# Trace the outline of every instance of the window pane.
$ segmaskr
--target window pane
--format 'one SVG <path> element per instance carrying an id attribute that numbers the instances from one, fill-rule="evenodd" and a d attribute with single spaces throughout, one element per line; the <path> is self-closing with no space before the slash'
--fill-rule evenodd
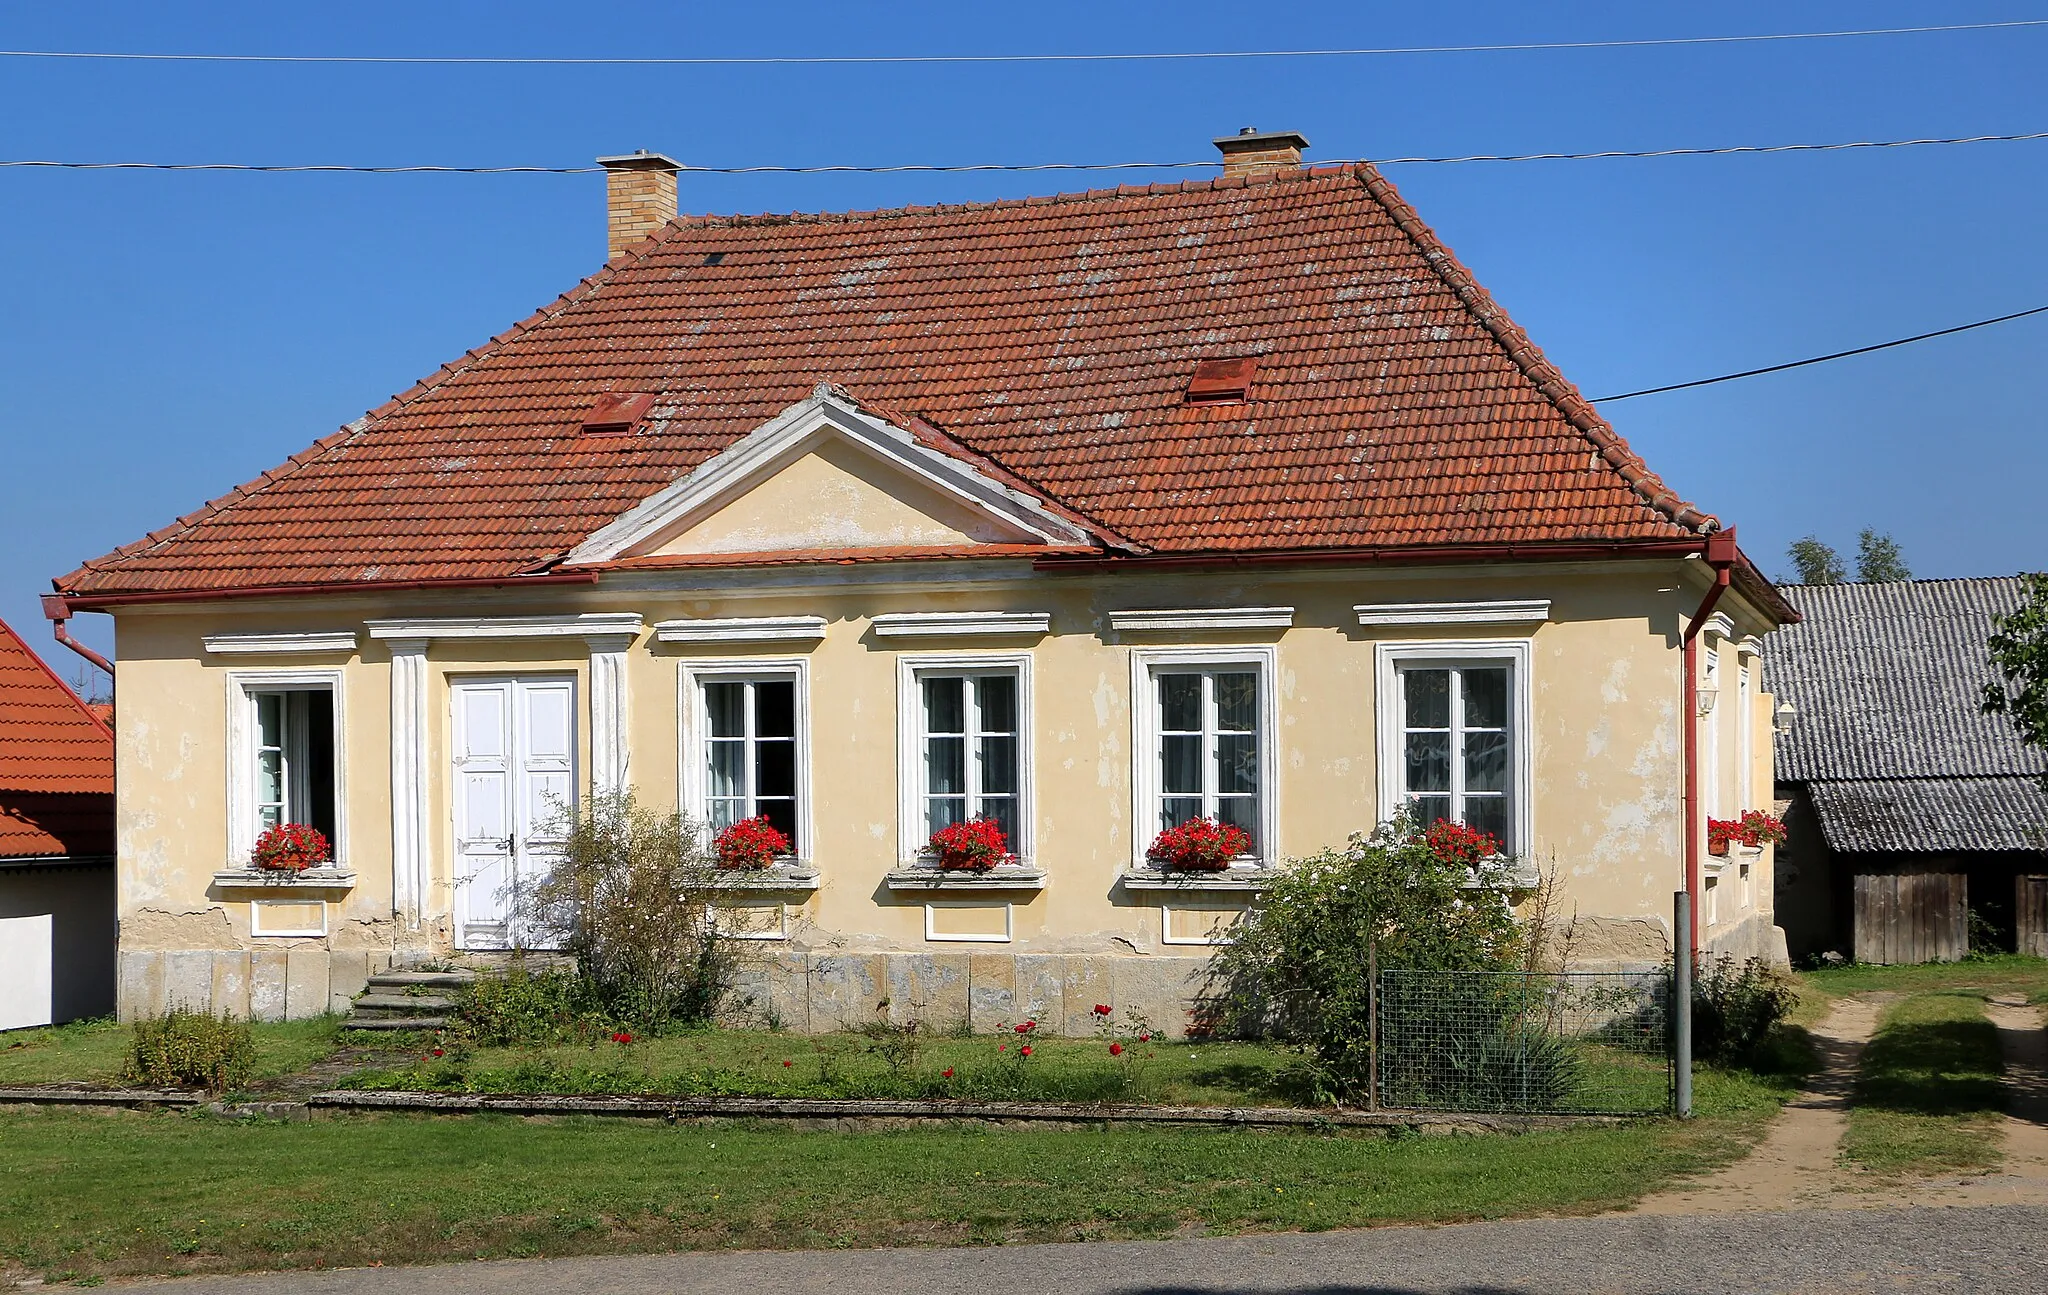
<path id="1" fill-rule="evenodd" d="M 1258 801 L 1256 797 L 1221 797 L 1218 802 L 1217 818 L 1224 823 L 1234 825 L 1244 830 L 1253 840 L 1247 852 L 1256 852 L 1258 848 Z"/>
<path id="2" fill-rule="evenodd" d="M 1202 803 L 1200 797 L 1163 797 L 1161 803 L 1161 829 L 1175 827 L 1202 815 Z"/>
<path id="3" fill-rule="evenodd" d="M 259 828 L 264 829 L 279 825 L 283 820 L 282 806 L 273 804 L 259 808 Z"/>
<path id="4" fill-rule="evenodd" d="M 766 799 L 758 804 L 758 813 L 768 818 L 771 824 L 783 833 L 791 843 L 793 851 L 802 849 L 797 832 L 795 805 L 794 799 Z"/>
<path id="5" fill-rule="evenodd" d="M 793 681 L 764 681 L 754 683 L 756 712 L 756 734 L 763 737 L 794 737 L 796 731 L 794 707 L 795 686 Z"/>
<path id="6" fill-rule="evenodd" d="M 744 684 L 735 682 L 716 683 L 706 683 L 703 687 L 709 734 L 714 737 L 744 737 Z"/>
<path id="7" fill-rule="evenodd" d="M 256 800 L 259 805 L 280 806 L 284 800 L 282 754 L 275 750 L 258 751 L 256 763 Z"/>
<path id="8" fill-rule="evenodd" d="M 735 799 L 721 799 L 710 802 L 708 809 L 709 822 L 714 832 L 722 830 L 746 817 L 744 803 Z"/>
<path id="9" fill-rule="evenodd" d="M 1468 791 L 1498 792 L 1507 790 L 1508 758 L 1508 741 L 1504 732 L 1468 733 L 1464 738 L 1465 784 Z"/>
<path id="10" fill-rule="evenodd" d="M 949 825 L 966 819 L 966 803 L 964 797 L 934 798 L 927 801 L 927 832 L 935 832 Z"/>
<path id="11" fill-rule="evenodd" d="M 1412 799 L 1410 803 L 1413 816 L 1417 824 L 1427 827 L 1441 820 L 1448 819 L 1451 813 L 1449 796 L 1423 796 Z"/>
<path id="12" fill-rule="evenodd" d="M 967 789 L 965 774 L 965 749 L 966 739 L 958 737 L 936 737 L 927 739 L 926 760 L 927 793 L 938 795 L 964 795 Z"/>
<path id="13" fill-rule="evenodd" d="M 790 740 L 764 740 L 756 746 L 757 773 L 755 792 L 758 797 L 794 797 L 796 789 L 795 744 Z"/>
<path id="14" fill-rule="evenodd" d="M 1449 733 L 1409 733 L 1406 738 L 1404 767 L 1405 789 L 1411 792 L 1428 792 L 1447 793 L 1450 788 Z"/>
<path id="15" fill-rule="evenodd" d="M 708 744 L 708 759 L 710 778 L 710 794 L 714 797 L 741 797 L 747 794 L 744 743 L 737 740 L 714 740 Z"/>
<path id="16" fill-rule="evenodd" d="M 1217 791 L 1224 794 L 1240 793 L 1250 794 L 1258 792 L 1257 739 L 1255 734 L 1225 734 L 1216 737 Z"/>
<path id="17" fill-rule="evenodd" d="M 984 796 L 1012 794 L 1017 791 L 1017 738 L 1010 736 L 990 736 L 981 739 L 981 792 Z"/>
<path id="18" fill-rule="evenodd" d="M 1202 739 L 1198 736 L 1168 736 L 1161 739 L 1162 773 L 1162 790 L 1169 794 L 1198 794 L 1202 791 L 1201 770 Z"/>
<path id="19" fill-rule="evenodd" d="M 258 733 L 258 745 L 268 747 L 281 747 L 283 739 L 283 695 L 276 693 L 256 694 Z"/>
<path id="20" fill-rule="evenodd" d="M 956 678 L 937 678 L 924 680 L 925 724 L 927 733 L 956 734 L 965 732 L 965 720 L 963 704 L 963 680 Z"/>
<path id="21" fill-rule="evenodd" d="M 980 710 L 980 727 L 984 732 L 999 733 L 1013 733 L 1017 731 L 1017 680 L 1011 676 L 995 676 L 978 679 L 976 685 Z"/>
<path id="22" fill-rule="evenodd" d="M 1403 674 L 1406 705 L 1405 725 L 1410 728 L 1447 728 L 1449 724 L 1449 672 L 1445 670 L 1405 670 Z"/>
<path id="23" fill-rule="evenodd" d="M 1505 728 L 1507 713 L 1507 670 L 1503 668 L 1468 668 L 1462 672 L 1465 726 L 1477 728 Z"/>
<path id="24" fill-rule="evenodd" d="M 1506 799 L 1502 796 L 1487 796 L 1483 797 L 1467 797 L 1465 803 L 1464 822 L 1468 827 L 1491 834 L 1503 843 L 1507 842 Z"/>
<path id="25" fill-rule="evenodd" d="M 1016 800 L 1012 797 L 1001 797 L 993 799 L 984 799 L 979 816 L 995 820 L 1001 827 L 1011 850 L 1016 851 L 1019 845 L 1016 824 Z"/>
<path id="26" fill-rule="evenodd" d="M 1161 708 L 1161 731 L 1198 732 L 1202 730 L 1201 695 L 1202 676 L 1193 674 L 1163 674 L 1158 677 Z"/>
<path id="27" fill-rule="evenodd" d="M 1220 730 L 1243 732 L 1254 732 L 1257 728 L 1258 694 L 1256 673 L 1220 673 L 1215 676 L 1215 693 L 1218 716 L 1217 725 Z"/>

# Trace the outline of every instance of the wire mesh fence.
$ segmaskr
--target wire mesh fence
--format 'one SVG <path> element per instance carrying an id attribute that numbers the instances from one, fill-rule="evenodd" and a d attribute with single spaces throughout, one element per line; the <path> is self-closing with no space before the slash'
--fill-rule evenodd
<path id="1" fill-rule="evenodd" d="M 1669 1024 L 1670 978 L 1661 973 L 1514 972 L 1390 970 L 1378 972 L 1374 1089 L 1380 1107 L 1488 1112 L 1618 1114 L 1653 1113 L 1669 1109 L 1674 1078 Z"/>

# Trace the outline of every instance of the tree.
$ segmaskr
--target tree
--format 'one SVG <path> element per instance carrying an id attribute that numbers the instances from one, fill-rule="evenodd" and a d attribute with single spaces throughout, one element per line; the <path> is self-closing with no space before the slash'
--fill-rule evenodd
<path id="1" fill-rule="evenodd" d="M 1898 544 L 1888 533 L 1881 534 L 1866 526 L 1859 535 L 1858 560 L 1858 579 L 1864 583 L 1888 583 L 1909 581 L 1912 577 Z"/>
<path id="2" fill-rule="evenodd" d="M 1988 646 L 1991 661 L 2002 681 L 1985 684 L 1982 705 L 1984 713 L 2006 715 L 2027 745 L 2048 750 L 2048 572 L 2022 575 L 2024 594 L 2020 606 L 2011 613 L 1995 616 Z M 2048 774 L 2043 775 L 2044 786 L 2048 786 Z"/>
<path id="3" fill-rule="evenodd" d="M 1812 534 L 1793 542 L 1789 547 L 1789 555 L 1797 570 L 1798 576 L 1796 583 L 1807 585 L 1839 584 L 1846 580 L 1846 572 L 1840 557 L 1834 549 Z"/>

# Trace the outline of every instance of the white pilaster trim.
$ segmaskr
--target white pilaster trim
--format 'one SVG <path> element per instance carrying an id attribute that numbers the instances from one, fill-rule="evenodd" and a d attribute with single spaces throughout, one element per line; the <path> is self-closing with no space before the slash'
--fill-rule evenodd
<path id="1" fill-rule="evenodd" d="M 420 929 L 427 903 L 431 837 L 426 829 L 428 773 L 427 659 L 428 640 L 424 638 L 390 639 L 390 749 L 392 841 L 392 888 L 394 913 L 410 931 Z"/>
<path id="2" fill-rule="evenodd" d="M 1550 619 L 1551 600 L 1546 598 L 1442 602 L 1388 603 L 1354 605 L 1360 626 L 1431 626 L 1438 625 L 1544 623 Z"/>
<path id="3" fill-rule="evenodd" d="M 826 618 L 816 615 L 715 618 L 685 618 L 658 622 L 654 627 L 656 640 L 665 643 L 734 643 L 790 641 L 822 641 L 826 632 Z"/>
<path id="4" fill-rule="evenodd" d="M 640 612 L 620 613 L 587 613 L 564 616 L 463 617 L 449 618 L 370 620 L 365 623 L 372 640 L 542 639 L 546 638 L 638 635 L 644 622 Z"/>
<path id="5" fill-rule="evenodd" d="M 876 615 L 870 619 L 874 634 L 880 638 L 927 638 L 973 636 L 1042 636 L 1050 631 L 1051 613 L 1022 611 L 949 611 L 943 612 L 890 613 Z"/>
<path id="6" fill-rule="evenodd" d="M 1262 630 L 1291 628 L 1294 620 L 1294 607 L 1253 607 L 1188 609 L 1127 609 L 1108 612 L 1107 618 L 1112 629 L 1122 633 Z"/>
<path id="7" fill-rule="evenodd" d="M 590 662 L 592 789 L 598 795 L 620 792 L 627 788 L 630 751 L 628 733 L 629 715 L 627 654 L 635 637 L 630 634 L 589 636 Z"/>
<path id="8" fill-rule="evenodd" d="M 358 635 L 354 630 L 325 632 L 221 634 L 204 636 L 202 642 L 207 653 L 219 655 L 264 655 L 354 653 L 358 645 Z"/>

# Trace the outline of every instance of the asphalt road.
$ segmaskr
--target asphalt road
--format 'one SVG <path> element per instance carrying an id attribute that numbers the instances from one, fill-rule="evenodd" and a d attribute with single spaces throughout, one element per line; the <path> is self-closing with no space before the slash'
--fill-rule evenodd
<path id="1" fill-rule="evenodd" d="M 1779 1212 L 1668 1217 L 1629 1215 L 1308 1234 L 961 1249 L 777 1252 L 601 1257 L 189 1279 L 149 1284 L 141 1289 L 235 1295 L 451 1295 L 512 1291 L 522 1295 L 754 1295 L 1039 1295 L 1192 1295 L 1197 1292 L 1284 1292 L 1305 1295 L 1709 1295 L 1720 1293 L 1966 1292 L 1970 1295 L 2048 1294 L 2048 1207 L 1981 1207 Z"/>

